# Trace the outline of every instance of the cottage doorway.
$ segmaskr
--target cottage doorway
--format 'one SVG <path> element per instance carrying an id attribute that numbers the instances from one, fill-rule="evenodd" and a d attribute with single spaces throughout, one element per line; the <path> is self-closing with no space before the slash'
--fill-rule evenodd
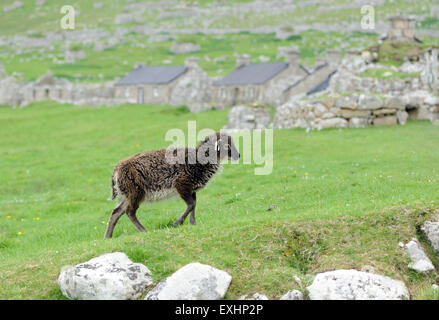
<path id="1" fill-rule="evenodd" d="M 138 90 L 138 104 L 143 104 L 144 102 L 144 92 L 143 88 L 139 87 Z"/>
<path id="2" fill-rule="evenodd" d="M 237 99 L 238 101 L 239 93 L 239 88 L 237 87 L 235 88 L 234 88 L 233 92 L 233 96 L 232 105 L 236 105 L 238 103 Z"/>

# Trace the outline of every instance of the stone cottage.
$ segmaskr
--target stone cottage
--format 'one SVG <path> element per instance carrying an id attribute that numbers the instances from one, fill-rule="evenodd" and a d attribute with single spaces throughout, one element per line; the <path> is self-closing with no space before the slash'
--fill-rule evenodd
<path id="1" fill-rule="evenodd" d="M 285 62 L 281 62 L 250 64 L 250 59 L 249 55 L 238 55 L 236 61 L 236 69 L 219 80 L 213 83 L 212 103 L 219 106 L 231 106 L 239 104 L 247 104 L 255 102 L 274 105 L 278 103 L 278 99 L 284 89 L 294 82 L 310 74 L 304 67 L 300 65 L 300 52 L 296 49 L 290 48 L 285 51 Z"/>
<path id="2" fill-rule="evenodd" d="M 184 97 L 189 95 L 182 91 L 180 83 L 184 83 L 186 88 L 191 92 L 195 89 L 191 86 L 198 78 L 206 79 L 207 75 L 198 67 L 198 58 L 187 58 L 184 66 L 140 66 L 127 75 L 115 84 L 115 98 L 119 98 L 126 99 L 129 103 L 148 104 L 152 103 L 165 104 L 181 104 L 185 101 Z M 174 90 L 180 92 L 180 99 L 174 95 Z M 198 82 L 196 87 L 201 86 Z"/>
<path id="3" fill-rule="evenodd" d="M 309 70 L 305 69 L 300 63 L 300 52 L 295 48 L 283 48 L 282 53 L 285 58 L 285 62 L 250 64 L 248 55 L 242 55 L 237 57 L 237 64 L 236 69 L 218 81 L 213 84 L 214 89 L 212 95 L 214 99 L 212 103 L 218 106 L 233 106 L 239 104 L 261 103 L 277 106 L 297 95 L 305 95 L 328 79 L 334 73 L 340 61 L 340 52 L 335 50 L 328 50 L 326 54 L 326 59 L 321 61 L 317 61 L 313 69 Z"/>

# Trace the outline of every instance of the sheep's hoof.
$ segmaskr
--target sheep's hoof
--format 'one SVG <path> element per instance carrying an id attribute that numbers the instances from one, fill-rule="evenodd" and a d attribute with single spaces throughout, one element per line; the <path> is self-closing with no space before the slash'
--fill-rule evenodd
<path id="1" fill-rule="evenodd" d="M 176 221 L 172 224 L 173 227 L 177 227 L 182 224 L 180 223 L 182 222 Z"/>

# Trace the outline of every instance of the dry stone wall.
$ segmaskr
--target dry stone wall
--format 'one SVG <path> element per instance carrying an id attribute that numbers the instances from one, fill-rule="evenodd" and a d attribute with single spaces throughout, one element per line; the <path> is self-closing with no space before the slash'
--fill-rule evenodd
<path id="1" fill-rule="evenodd" d="M 379 126 L 388 125 L 405 124 L 408 119 L 436 121 L 439 117 L 439 97 L 434 96 L 426 91 L 417 91 L 401 96 L 386 96 L 366 94 L 352 94 L 343 96 L 335 94 L 329 96 L 322 99 L 291 101 L 279 107 L 277 110 L 272 126 L 277 129 L 284 128 L 298 128 L 315 129 L 319 130 L 329 128 L 360 127 L 365 127 L 371 125 Z"/>

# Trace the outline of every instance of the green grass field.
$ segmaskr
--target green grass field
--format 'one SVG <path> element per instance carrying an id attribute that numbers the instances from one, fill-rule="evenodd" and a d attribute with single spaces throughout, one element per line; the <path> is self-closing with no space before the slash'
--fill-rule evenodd
<path id="1" fill-rule="evenodd" d="M 272 174 L 258 177 L 252 172 L 257 165 L 227 164 L 206 189 L 198 193 L 197 226 L 186 224 L 177 228 L 168 227 L 185 209 L 185 203 L 178 198 L 139 207 L 138 216 L 149 232 L 141 235 L 126 217 L 122 217 L 111 240 L 103 240 L 108 217 L 116 203 L 108 201 L 112 169 L 119 160 L 144 150 L 167 147 L 170 143 L 164 140 L 166 131 L 171 128 L 187 129 L 187 120 L 197 120 L 197 130 L 205 128 L 219 129 L 226 123 L 227 111 L 211 110 L 193 115 L 183 109 L 164 106 L 127 106 L 94 108 L 60 105 L 50 102 L 42 102 L 23 109 L 0 108 L 0 299 L 63 299 L 57 283 L 59 272 L 64 265 L 74 265 L 106 252 L 123 251 L 134 261 L 148 265 L 156 283 L 188 263 L 198 261 L 227 271 L 234 277 L 225 298 L 230 299 L 258 291 L 273 299 L 298 286 L 292 278 L 298 276 L 308 285 L 316 272 L 339 268 L 373 268 L 375 272 L 403 280 L 407 284 L 414 299 L 439 299 L 438 293 L 431 290 L 431 284 L 439 280 L 439 274 L 423 275 L 412 272 L 407 267 L 409 260 L 398 244 L 416 235 L 419 224 L 432 216 L 432 212 L 438 208 L 439 154 L 439 128 L 428 122 L 411 122 L 404 126 L 380 127 L 306 132 L 302 130 L 278 130 L 274 132 L 274 166 Z M 424 246 L 437 268 L 439 260 L 424 241 Z M 271 204 L 277 205 L 273 211 L 266 211 Z"/>

